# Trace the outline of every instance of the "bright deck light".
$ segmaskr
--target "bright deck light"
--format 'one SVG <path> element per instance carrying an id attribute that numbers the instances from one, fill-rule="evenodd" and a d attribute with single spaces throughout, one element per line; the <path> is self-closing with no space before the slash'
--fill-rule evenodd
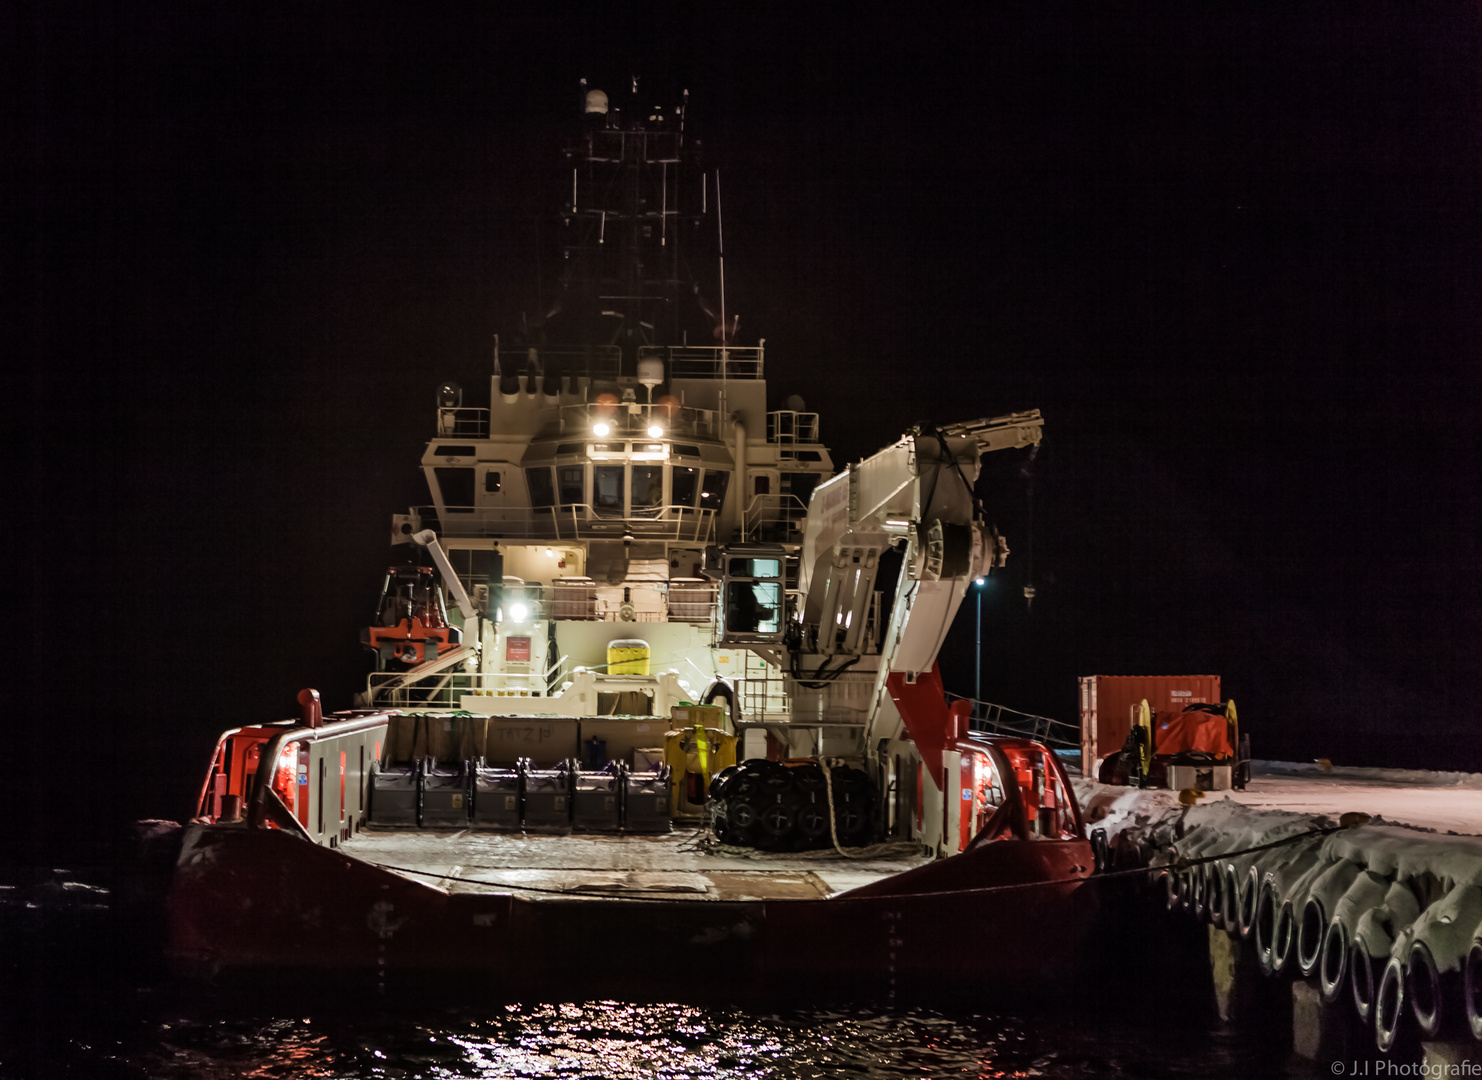
<path id="1" fill-rule="evenodd" d="M 648 426 L 647 433 L 650 438 L 660 438 L 664 433 L 663 426 L 657 423 L 653 423 Z"/>
<path id="2" fill-rule="evenodd" d="M 524 621 L 529 613 L 528 606 L 521 602 L 515 602 L 510 605 L 509 613 L 511 620 L 516 623 Z"/>
<path id="3" fill-rule="evenodd" d="M 611 432 L 611 425 L 605 421 L 598 421 L 593 424 L 592 431 L 594 435 L 600 438 L 607 437 Z"/>

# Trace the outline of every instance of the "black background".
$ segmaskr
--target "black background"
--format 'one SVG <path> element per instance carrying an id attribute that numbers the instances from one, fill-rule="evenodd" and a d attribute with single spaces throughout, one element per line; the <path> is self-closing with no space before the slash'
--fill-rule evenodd
<path id="1" fill-rule="evenodd" d="M 1016 555 L 983 598 L 985 697 L 1074 721 L 1077 674 L 1219 673 L 1261 756 L 1482 770 L 1475 702 L 1479 673 L 1479 213 L 1482 203 L 1479 17 L 1475 4 L 1030 4 L 794 12 L 790 6 L 506 9 L 497 5 L 109 5 L 6 7 L 6 171 L 15 230 L 4 248 L 19 466 L 8 506 L 20 605 L 11 612 L 6 784 L 22 815 L 8 836 L 34 859 L 60 842 L 105 834 L 133 816 L 185 816 L 219 729 L 289 715 L 302 685 L 344 708 L 369 667 L 355 640 L 375 601 L 391 513 L 425 498 L 415 461 L 432 430 L 434 388 L 447 377 L 486 398 L 491 337 L 535 305 L 558 140 L 575 118 L 581 76 L 621 100 L 630 74 L 657 103 L 690 89 L 690 122 L 724 175 L 728 310 L 741 313 L 743 344 L 764 336 L 773 397 L 799 392 L 822 416 L 838 464 L 874 451 L 910 426 L 1040 407 L 1048 419 L 1030 514 L 1021 452 L 987 460 L 985 488 Z M 973 602 L 941 658 L 949 689 L 972 692 Z"/>

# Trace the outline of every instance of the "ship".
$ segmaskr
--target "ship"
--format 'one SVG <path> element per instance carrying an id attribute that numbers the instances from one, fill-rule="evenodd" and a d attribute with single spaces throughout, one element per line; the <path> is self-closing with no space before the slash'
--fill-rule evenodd
<path id="1" fill-rule="evenodd" d="M 307 689 L 293 718 L 224 731 L 211 753 L 194 818 L 184 828 L 166 900 L 166 955 L 182 972 L 216 978 L 281 971 L 365 981 L 452 980 L 515 993 L 788 995 L 892 1001 L 939 994 L 1014 992 L 1071 962 L 1088 923 L 1085 883 L 1095 861 L 1070 780 L 1058 757 L 1039 741 L 974 731 L 968 702 L 948 702 L 936 657 L 971 583 L 1003 567 L 1009 550 L 975 491 L 982 455 L 1038 445 L 1044 422 L 1037 410 L 913 428 L 871 456 L 836 470 L 816 414 L 797 398 L 769 405 L 764 340 L 745 345 L 725 299 L 720 182 L 686 129 L 687 93 L 669 107 L 648 106 L 635 81 L 620 101 L 583 83 L 562 148 L 560 285 L 493 353 L 488 407 L 465 406 L 458 384 L 439 386 L 422 464 L 430 499 L 392 517 L 387 575 L 359 640 L 375 665 L 353 707 L 331 712 Z"/>

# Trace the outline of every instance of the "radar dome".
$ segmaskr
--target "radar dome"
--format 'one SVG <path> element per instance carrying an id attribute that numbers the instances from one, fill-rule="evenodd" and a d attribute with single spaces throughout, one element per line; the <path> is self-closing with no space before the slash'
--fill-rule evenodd
<path id="1" fill-rule="evenodd" d="M 656 357 L 648 356 L 639 359 L 637 365 L 637 377 L 640 384 L 651 389 L 661 384 L 664 378 L 664 366 L 662 360 Z"/>

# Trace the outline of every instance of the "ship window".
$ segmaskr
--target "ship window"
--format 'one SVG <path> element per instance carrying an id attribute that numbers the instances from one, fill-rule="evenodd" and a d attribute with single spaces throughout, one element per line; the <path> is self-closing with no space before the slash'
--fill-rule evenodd
<path id="1" fill-rule="evenodd" d="M 682 507 L 693 507 L 695 503 L 700 470 L 695 467 L 673 467 L 671 482 L 671 504 Z"/>
<path id="2" fill-rule="evenodd" d="M 656 508 L 662 504 L 662 465 L 640 465 L 636 464 L 632 467 L 631 488 L 631 507 L 635 510 Z"/>
<path id="3" fill-rule="evenodd" d="M 477 455 L 476 447 L 469 445 L 462 445 L 442 444 L 435 448 L 433 452 L 436 456 L 453 457 L 473 457 Z"/>
<path id="4" fill-rule="evenodd" d="M 753 493 L 757 495 L 766 495 L 770 494 L 770 476 L 763 474 L 754 476 L 754 489 Z"/>
<path id="5" fill-rule="evenodd" d="M 727 576 L 734 578 L 780 578 L 780 562 L 774 558 L 761 558 L 733 557 L 728 560 Z"/>
<path id="6" fill-rule="evenodd" d="M 525 469 L 532 508 L 550 508 L 554 503 L 554 494 L 551 469 L 547 467 L 537 467 Z"/>
<path id="7" fill-rule="evenodd" d="M 673 444 L 671 452 L 675 455 L 679 455 L 695 457 L 700 457 L 700 450 L 698 446 L 683 444 Z"/>
<path id="8" fill-rule="evenodd" d="M 562 506 L 581 505 L 584 501 L 583 494 L 584 466 L 562 466 L 557 469 L 559 498 Z"/>
<path id="9" fill-rule="evenodd" d="M 795 460 L 813 462 L 820 462 L 822 459 L 820 452 L 813 450 L 795 450 L 792 455 Z"/>
<path id="10" fill-rule="evenodd" d="M 501 472 L 489 470 L 485 474 L 485 478 L 484 489 L 486 493 L 498 493 L 501 489 Z"/>
<path id="11" fill-rule="evenodd" d="M 780 584 L 775 582 L 728 581 L 726 588 L 726 631 L 730 633 L 772 635 L 778 633 L 782 609 Z"/>
<path id="12" fill-rule="evenodd" d="M 557 445 L 555 453 L 558 455 L 577 454 L 583 454 L 586 446 L 582 443 L 565 443 Z"/>
<path id="13" fill-rule="evenodd" d="M 434 467 L 434 473 L 445 509 L 454 512 L 472 512 L 474 499 L 474 468 Z"/>
<path id="14" fill-rule="evenodd" d="M 706 509 L 719 511 L 723 503 L 730 475 L 729 471 L 705 470 L 701 492 L 701 506 Z"/>
<path id="15" fill-rule="evenodd" d="M 598 465 L 593 467 L 593 505 L 597 512 L 606 516 L 620 516 L 623 512 L 623 481 L 624 465 Z"/>
<path id="16" fill-rule="evenodd" d="M 806 473 L 795 472 L 782 474 L 782 483 L 784 490 L 798 499 L 802 504 L 807 505 L 820 477 L 815 473 Z"/>

